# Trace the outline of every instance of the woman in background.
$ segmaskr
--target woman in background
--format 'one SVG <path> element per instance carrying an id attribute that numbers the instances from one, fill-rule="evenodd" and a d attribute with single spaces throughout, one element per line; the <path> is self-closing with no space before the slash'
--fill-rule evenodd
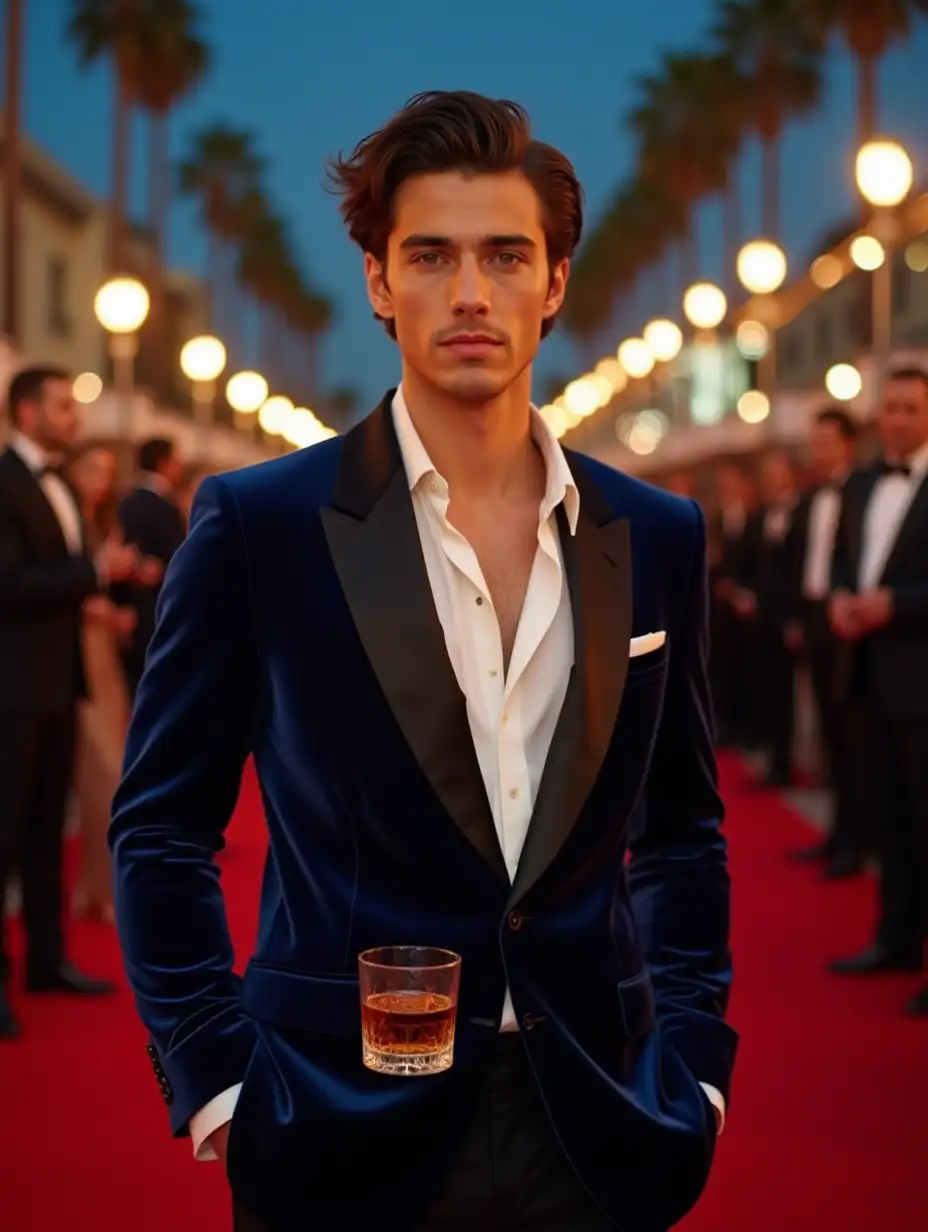
<path id="1" fill-rule="evenodd" d="M 187 523 L 189 525 L 190 512 L 196 492 L 201 482 L 210 475 L 217 473 L 214 468 L 203 465 L 197 465 L 189 471 L 182 486 L 176 495 L 177 503 L 182 512 Z"/>
<path id="2" fill-rule="evenodd" d="M 80 865 L 71 907 L 78 917 L 113 922 L 110 864 L 106 840 L 112 797 L 120 778 L 130 704 L 119 652 L 120 641 L 132 631 L 135 613 L 131 608 L 119 608 L 106 596 L 96 595 L 86 599 L 83 610 L 83 643 L 87 693 L 79 714 L 76 785 L 81 845 Z M 88 551 L 93 552 L 116 528 L 117 488 L 117 456 L 106 446 L 89 444 L 78 453 L 69 467 L 69 477 L 80 502 Z"/>

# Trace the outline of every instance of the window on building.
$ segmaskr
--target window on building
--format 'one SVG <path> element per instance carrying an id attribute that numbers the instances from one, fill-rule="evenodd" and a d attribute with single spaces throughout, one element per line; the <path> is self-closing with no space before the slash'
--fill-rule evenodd
<path id="1" fill-rule="evenodd" d="M 51 255 L 47 262 L 47 322 L 49 333 L 61 337 L 67 337 L 71 331 L 71 322 L 69 310 L 69 268 L 66 259 L 58 255 Z"/>

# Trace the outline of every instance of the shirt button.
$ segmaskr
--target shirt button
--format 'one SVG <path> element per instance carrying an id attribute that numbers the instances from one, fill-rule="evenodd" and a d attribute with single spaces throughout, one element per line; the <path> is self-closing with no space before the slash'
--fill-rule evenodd
<path id="1" fill-rule="evenodd" d="M 514 787 L 509 790 L 509 797 L 514 800 L 518 798 L 519 794 L 519 789 Z"/>
<path id="2" fill-rule="evenodd" d="M 476 599 L 476 604 L 479 606 L 483 605 L 484 601 L 482 596 L 478 596 Z"/>
<path id="3" fill-rule="evenodd" d="M 437 479 L 431 479 L 429 486 L 431 493 L 437 493 L 439 490 L 439 485 Z"/>
<path id="4" fill-rule="evenodd" d="M 498 673 L 497 669 L 490 669 L 489 674 L 491 678 L 496 678 L 498 674 Z"/>

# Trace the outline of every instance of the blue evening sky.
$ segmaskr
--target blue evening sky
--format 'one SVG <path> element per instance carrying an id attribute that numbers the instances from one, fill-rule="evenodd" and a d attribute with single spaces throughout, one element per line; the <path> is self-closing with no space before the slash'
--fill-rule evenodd
<path id="1" fill-rule="evenodd" d="M 268 188 L 290 222 L 305 266 L 338 305 L 338 321 L 323 349 L 324 384 L 357 386 L 365 406 L 373 403 L 397 372 L 395 349 L 371 317 L 361 283 L 361 259 L 342 232 L 335 202 L 321 187 L 325 154 L 350 147 L 414 93 L 428 88 L 464 88 L 516 99 L 529 108 L 537 135 L 563 148 L 573 160 L 587 191 L 589 216 L 597 215 L 617 181 L 630 170 L 635 150 L 619 119 L 632 103 L 634 78 L 652 68 L 660 51 L 698 47 L 714 7 L 710 0 L 661 0 L 657 3 L 532 0 L 462 6 L 412 0 L 346 0 L 334 5 L 308 0 L 202 0 L 207 35 L 215 49 L 215 69 L 198 94 L 176 112 L 171 147 L 179 157 L 192 130 L 217 119 L 253 130 L 269 165 Z M 69 0 L 28 0 L 25 121 L 29 134 L 101 197 L 109 190 L 112 78 L 105 67 L 82 73 L 64 36 Z M 784 145 L 784 242 L 793 261 L 803 260 L 823 228 L 849 214 L 854 113 L 852 68 L 838 48 L 831 62 L 825 105 L 814 119 L 791 127 Z M 928 178 L 928 132 L 924 123 L 924 65 L 928 60 L 928 22 L 923 22 L 913 43 L 889 55 L 881 73 L 881 127 L 907 141 L 921 179 Z M 202 270 L 204 238 L 192 208 L 179 202 L 173 214 L 169 248 L 173 264 Z M 699 223 L 704 276 L 720 277 L 720 211 L 707 206 Z M 580 362 L 567 339 L 555 335 L 543 348 L 539 371 L 575 376 Z M 145 217 L 145 125 L 137 125 L 133 201 L 136 217 Z M 744 174 L 747 227 L 757 227 L 756 155 L 748 151 Z"/>

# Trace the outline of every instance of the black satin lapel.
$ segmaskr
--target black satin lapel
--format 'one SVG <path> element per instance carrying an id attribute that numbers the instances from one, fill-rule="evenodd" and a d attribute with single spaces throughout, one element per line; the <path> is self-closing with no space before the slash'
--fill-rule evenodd
<path id="1" fill-rule="evenodd" d="M 629 524 L 624 518 L 598 528 L 588 513 L 581 512 L 575 537 L 562 530 L 561 539 L 571 597 L 575 643 L 575 663 L 542 776 L 532 818 L 517 871 L 510 902 L 519 901 L 541 877 L 568 838 L 600 772 L 615 727 L 627 674 L 632 620 L 631 568 Z M 581 494 L 581 511 L 585 503 Z"/>
<path id="2" fill-rule="evenodd" d="M 321 509 L 323 527 L 341 586 L 360 638 L 390 708 L 412 752 L 448 813 L 480 854 L 503 879 L 509 880 L 467 720 L 466 704 L 450 662 L 430 587 L 405 473 L 400 462 L 366 518 L 332 508 Z M 343 494 L 353 487 L 355 507 L 364 507 L 364 476 L 343 473 L 339 480 Z M 365 458 L 383 476 L 382 459 L 372 459 L 370 450 L 356 445 L 354 460 Z M 382 423 L 367 430 L 383 431 Z"/>
<path id="3" fill-rule="evenodd" d="M 918 531 L 920 521 L 928 516 L 928 476 L 924 476 L 912 500 L 900 527 L 881 575 L 881 582 L 891 579 L 895 570 L 906 551 L 910 537 Z"/>

